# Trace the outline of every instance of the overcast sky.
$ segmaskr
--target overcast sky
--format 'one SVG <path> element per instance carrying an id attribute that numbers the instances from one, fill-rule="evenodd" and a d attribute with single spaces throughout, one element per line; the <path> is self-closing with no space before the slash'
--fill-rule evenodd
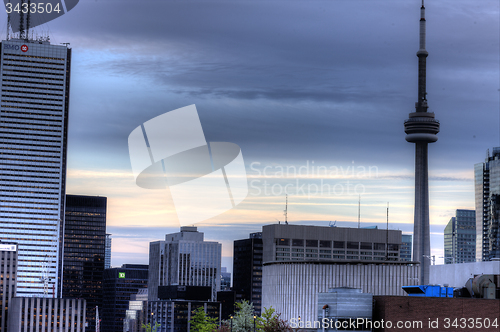
<path id="1" fill-rule="evenodd" d="M 134 184 L 126 140 L 132 130 L 146 121 L 166 112 L 192 104 L 196 105 L 207 141 L 233 142 L 240 146 L 245 161 L 250 188 L 248 198 L 236 208 L 198 225 L 206 238 L 223 243 L 223 257 L 232 256 L 232 240 L 244 238 L 264 225 L 282 220 L 285 198 L 277 189 L 289 184 L 320 185 L 321 181 L 344 191 L 333 193 L 294 192 L 289 195 L 288 219 L 292 222 L 327 226 L 333 220 L 340 226 L 357 227 L 358 197 L 349 187 L 361 189 L 361 226 L 378 225 L 385 228 L 387 201 L 390 206 L 390 228 L 412 233 L 413 199 L 414 145 L 406 142 L 403 124 L 417 99 L 417 56 L 420 0 L 240 1 L 171 1 L 83 0 L 66 15 L 35 29 L 38 34 L 50 33 L 52 44 L 68 42 L 73 50 L 70 105 L 68 193 L 107 196 L 108 200 L 108 232 L 113 234 L 112 266 L 124 263 L 148 263 L 148 242 L 162 239 L 164 234 L 178 231 L 178 221 L 167 190 L 143 190 Z M 484 161 L 487 149 L 500 145 L 499 124 L 499 2 L 495 0 L 426 0 L 428 66 L 427 85 L 429 107 L 441 124 L 438 142 L 429 147 L 432 254 L 443 257 L 443 229 L 458 207 L 474 209 L 473 164 Z M 286 178 L 278 173 L 281 167 L 304 167 L 308 174 L 300 178 Z M 336 174 L 315 174 L 313 165 L 336 170 Z M 277 190 L 266 194 L 265 184 Z M 231 267 L 231 259 L 223 258 L 223 264 Z"/>

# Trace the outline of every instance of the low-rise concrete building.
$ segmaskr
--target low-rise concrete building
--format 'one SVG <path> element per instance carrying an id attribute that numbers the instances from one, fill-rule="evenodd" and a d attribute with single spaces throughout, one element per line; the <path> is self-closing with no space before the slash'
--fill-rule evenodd
<path id="1" fill-rule="evenodd" d="M 85 332 L 86 300 L 82 299 L 41 298 L 39 297 L 13 297 L 9 306 L 9 319 L 7 331 L 12 332 L 50 332 L 54 331 L 61 332 Z"/>
<path id="2" fill-rule="evenodd" d="M 309 321 L 317 320 L 317 313 L 318 293 L 327 292 L 330 288 L 343 287 L 359 288 L 364 293 L 370 293 L 374 295 L 406 295 L 401 286 L 417 285 L 419 281 L 418 263 L 412 262 L 369 262 L 358 260 L 340 260 L 336 261 L 288 261 L 265 263 L 263 267 L 263 296 L 262 307 L 267 308 L 272 307 L 282 315 L 283 320 L 299 319 Z"/>

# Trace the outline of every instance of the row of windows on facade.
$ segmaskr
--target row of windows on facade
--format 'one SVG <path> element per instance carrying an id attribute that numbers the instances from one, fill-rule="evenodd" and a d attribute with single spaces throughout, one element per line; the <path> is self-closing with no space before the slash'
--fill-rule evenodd
<path id="1" fill-rule="evenodd" d="M 291 242 L 291 246 L 303 247 L 305 243 L 305 247 L 318 247 L 318 243 L 320 248 L 332 248 L 332 241 L 317 240 L 313 240 L 293 239 L 292 240 L 284 238 L 278 238 L 274 240 L 277 246 L 289 246 Z M 385 243 L 358 242 L 342 241 L 333 241 L 333 248 L 363 249 L 384 250 L 386 249 Z M 399 250 L 399 244 L 393 244 L 389 243 L 387 247 L 388 251 L 395 251 Z"/>

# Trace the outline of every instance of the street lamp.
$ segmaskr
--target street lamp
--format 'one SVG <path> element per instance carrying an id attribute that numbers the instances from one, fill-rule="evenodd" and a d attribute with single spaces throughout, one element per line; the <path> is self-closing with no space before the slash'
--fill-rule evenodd
<path id="1" fill-rule="evenodd" d="M 257 316 L 255 315 L 253 316 L 254 320 L 254 332 L 256 332 L 256 320 Z"/>
<path id="2" fill-rule="evenodd" d="M 231 332 L 233 331 L 233 316 L 230 316 L 231 324 Z"/>

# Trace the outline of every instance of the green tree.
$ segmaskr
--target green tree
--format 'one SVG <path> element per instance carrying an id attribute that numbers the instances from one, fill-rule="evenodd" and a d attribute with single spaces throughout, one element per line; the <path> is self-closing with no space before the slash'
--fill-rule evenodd
<path id="1" fill-rule="evenodd" d="M 261 317 L 258 318 L 258 330 L 264 332 L 288 332 L 293 330 L 286 321 L 279 318 L 281 314 L 276 312 L 274 308 L 270 307 L 271 308 L 264 308 L 264 312 Z"/>
<path id="2" fill-rule="evenodd" d="M 142 324 L 142 328 L 146 328 L 146 332 L 154 332 L 158 330 L 158 326 L 159 327 L 162 325 L 158 323 L 155 323 L 155 326 L 152 328 L 150 323 L 146 324 L 148 325 Z"/>
<path id="3" fill-rule="evenodd" d="M 254 309 L 253 304 L 246 301 L 236 302 L 236 311 L 233 317 L 232 321 L 232 331 L 235 332 L 249 332 L 253 331 L 254 317 Z M 230 325 L 231 323 L 229 320 L 228 325 Z"/>
<path id="4" fill-rule="evenodd" d="M 212 332 L 217 330 L 216 318 L 212 318 L 207 316 L 204 310 L 204 307 L 198 307 L 196 310 L 194 315 L 189 322 L 190 324 L 190 332 Z"/>

